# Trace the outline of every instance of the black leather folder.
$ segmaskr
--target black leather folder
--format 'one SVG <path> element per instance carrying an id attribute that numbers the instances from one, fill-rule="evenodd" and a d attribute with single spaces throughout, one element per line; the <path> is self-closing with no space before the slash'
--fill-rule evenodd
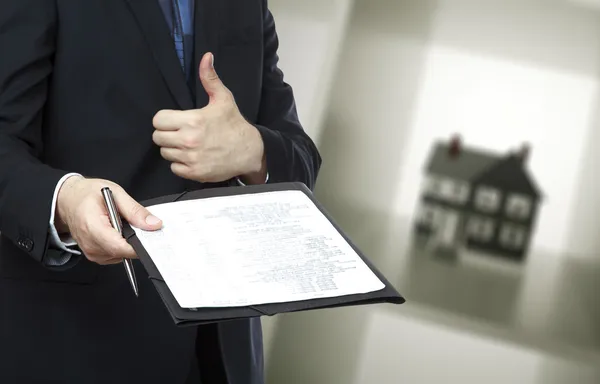
<path id="1" fill-rule="evenodd" d="M 327 298 L 239 307 L 181 308 L 150 257 L 133 230 L 128 224 L 124 222 L 124 236 L 133 247 L 176 324 L 180 326 L 189 326 L 236 319 L 266 316 L 272 316 L 277 314 L 320 309 L 385 303 L 402 304 L 406 301 L 400 294 L 372 264 L 339 228 L 306 186 L 301 183 L 273 183 L 273 184 L 239 187 L 228 187 L 207 189 L 162 197 L 142 202 L 143 206 L 148 206 L 186 200 L 207 199 L 214 197 L 288 190 L 298 190 L 306 194 L 316 206 L 324 214 L 343 237 L 354 249 L 367 265 L 386 287 L 381 290 L 369 293 Z"/>

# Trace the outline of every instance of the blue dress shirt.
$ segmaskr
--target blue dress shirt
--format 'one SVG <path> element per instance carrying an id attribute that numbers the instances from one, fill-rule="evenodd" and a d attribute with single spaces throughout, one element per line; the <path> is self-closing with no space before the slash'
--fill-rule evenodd
<path id="1" fill-rule="evenodd" d="M 168 26 L 172 36 L 177 54 L 187 79 L 191 83 L 193 71 L 192 68 L 194 60 L 194 14 L 195 0 L 158 0 L 165 17 Z"/>

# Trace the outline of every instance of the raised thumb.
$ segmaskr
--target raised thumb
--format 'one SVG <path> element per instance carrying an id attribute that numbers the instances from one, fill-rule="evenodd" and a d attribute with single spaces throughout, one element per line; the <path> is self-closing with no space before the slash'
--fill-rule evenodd
<path id="1" fill-rule="evenodd" d="M 202 85 L 209 97 L 211 102 L 219 100 L 227 95 L 228 91 L 227 89 L 220 79 L 214 67 L 214 55 L 209 52 L 204 55 L 200 63 L 199 72 L 199 77 Z"/>
<path id="2" fill-rule="evenodd" d="M 153 231 L 162 228 L 162 220 L 151 214 L 149 210 L 137 202 L 133 198 L 123 191 L 117 190 L 114 194 L 115 203 L 120 214 L 128 223 L 135 227 L 145 230 Z"/>

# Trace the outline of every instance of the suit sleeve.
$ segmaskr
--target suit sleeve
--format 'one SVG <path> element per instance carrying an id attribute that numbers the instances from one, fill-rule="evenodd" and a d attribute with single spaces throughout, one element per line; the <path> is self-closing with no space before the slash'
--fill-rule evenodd
<path id="1" fill-rule="evenodd" d="M 322 160 L 315 144 L 305 132 L 299 122 L 292 88 L 284 82 L 282 71 L 278 67 L 278 49 L 279 43 L 273 16 L 268 8 L 267 1 L 263 0 L 263 11 L 264 21 L 263 26 L 264 46 L 263 79 L 261 102 L 257 127 L 262 137 L 264 143 L 269 177 L 269 182 L 303 182 L 310 190 L 314 188 Z"/>
<path id="2" fill-rule="evenodd" d="M 67 172 L 50 167 L 42 162 L 43 148 L 42 122 L 49 78 L 52 72 L 52 58 L 54 53 L 57 22 L 55 1 L 43 0 L 3 0 L 0 13 L 0 105 L 0 233 L 39 262 L 43 262 L 49 244 L 49 224 L 54 190 L 58 182 Z"/>

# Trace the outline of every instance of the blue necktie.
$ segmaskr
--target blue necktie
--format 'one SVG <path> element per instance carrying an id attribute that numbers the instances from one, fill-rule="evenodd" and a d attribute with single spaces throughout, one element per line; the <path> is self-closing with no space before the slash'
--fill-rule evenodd
<path id="1" fill-rule="evenodd" d="M 175 48 L 182 68 L 189 82 L 192 80 L 191 77 L 193 63 L 194 29 L 194 0 L 158 0 L 163 12 L 173 39 Z"/>

